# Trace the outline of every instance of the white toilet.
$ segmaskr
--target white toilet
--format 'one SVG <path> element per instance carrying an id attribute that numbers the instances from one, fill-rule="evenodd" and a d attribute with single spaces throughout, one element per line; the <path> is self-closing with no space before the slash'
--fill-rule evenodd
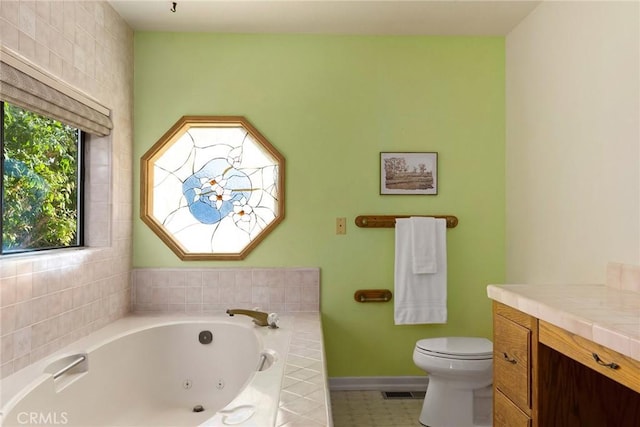
<path id="1" fill-rule="evenodd" d="M 432 427 L 470 427 L 491 426 L 491 394 L 493 355 L 493 346 L 491 341 L 485 338 L 471 337 L 442 337 L 419 340 L 416 344 L 413 355 L 414 363 L 429 374 L 428 386 L 421 414 L 419 420 L 422 425 Z M 488 404 L 482 405 L 484 409 L 474 408 L 481 395 Z"/>

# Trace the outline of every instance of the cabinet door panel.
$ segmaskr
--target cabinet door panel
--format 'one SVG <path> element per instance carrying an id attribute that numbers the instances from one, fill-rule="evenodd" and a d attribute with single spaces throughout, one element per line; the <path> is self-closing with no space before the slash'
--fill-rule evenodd
<path id="1" fill-rule="evenodd" d="M 496 391 L 494 398 L 494 418 L 493 427 L 531 427 L 531 418 L 523 412 L 513 403 L 499 391 Z"/>
<path id="2" fill-rule="evenodd" d="M 531 331 L 497 314 L 494 318 L 494 379 L 495 387 L 501 391 L 513 401 L 522 410 L 530 414 L 531 403 L 530 380 L 530 368 L 529 364 Z"/>

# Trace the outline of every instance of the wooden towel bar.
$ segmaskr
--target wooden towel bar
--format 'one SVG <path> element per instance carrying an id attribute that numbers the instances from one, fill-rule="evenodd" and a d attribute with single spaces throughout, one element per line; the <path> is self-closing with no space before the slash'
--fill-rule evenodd
<path id="1" fill-rule="evenodd" d="M 451 215 L 361 215 L 356 217 L 355 223 L 358 227 L 371 228 L 394 228 L 395 226 L 396 218 L 408 218 L 414 216 L 423 216 L 446 219 L 447 223 L 447 228 L 453 228 L 457 226 L 458 222 L 458 217 Z"/>
<path id="2" fill-rule="evenodd" d="M 360 290 L 356 291 L 354 295 L 354 299 L 358 302 L 387 302 L 391 300 L 392 296 L 392 292 L 387 289 L 368 289 L 366 290 Z"/>

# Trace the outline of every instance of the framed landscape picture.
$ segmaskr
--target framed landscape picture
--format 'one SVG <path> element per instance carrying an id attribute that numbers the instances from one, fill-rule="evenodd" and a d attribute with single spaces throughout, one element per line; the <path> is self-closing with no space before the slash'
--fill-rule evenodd
<path id="1" fill-rule="evenodd" d="M 438 187 L 437 172 L 437 152 L 382 152 L 380 155 L 380 194 L 407 195 L 436 195 Z"/>

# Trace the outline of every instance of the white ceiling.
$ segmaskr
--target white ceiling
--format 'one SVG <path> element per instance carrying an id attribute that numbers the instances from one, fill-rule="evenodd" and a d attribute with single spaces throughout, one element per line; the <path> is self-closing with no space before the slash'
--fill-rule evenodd
<path id="1" fill-rule="evenodd" d="M 176 13 L 170 11 L 173 1 L 159 0 L 114 0 L 108 1 L 135 31 L 249 33 L 363 34 L 434 35 L 506 35 L 542 1 L 516 0 L 471 1 L 449 0 L 384 0 L 380 1 L 362 0 L 177 0 Z"/>

